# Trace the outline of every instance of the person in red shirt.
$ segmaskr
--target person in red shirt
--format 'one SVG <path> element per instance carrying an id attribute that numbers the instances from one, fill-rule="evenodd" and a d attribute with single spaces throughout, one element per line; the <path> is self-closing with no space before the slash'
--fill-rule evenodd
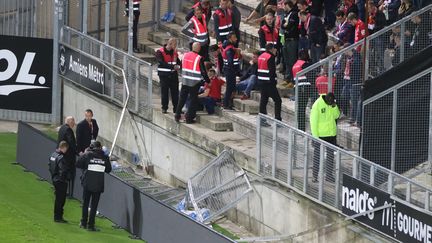
<path id="1" fill-rule="evenodd" d="M 359 19 L 358 20 L 357 14 L 351 12 L 351 13 L 348 14 L 347 19 L 348 22 L 355 27 L 355 36 L 354 43 L 356 43 L 366 37 L 366 27 L 363 21 Z"/>
<path id="2" fill-rule="evenodd" d="M 216 103 L 222 102 L 221 101 L 221 92 L 222 86 L 226 83 L 216 75 L 216 71 L 214 69 L 210 69 L 208 72 L 209 80 L 210 78 L 210 83 L 205 83 L 204 87 L 204 91 L 203 93 L 199 95 L 199 100 L 200 104 L 204 106 L 208 114 L 214 114 L 215 110 Z"/>
<path id="3" fill-rule="evenodd" d="M 331 89 L 329 92 L 328 87 L 328 81 L 329 79 L 327 74 L 328 74 L 327 68 L 324 68 L 320 74 L 316 79 L 315 81 L 315 85 L 317 89 L 319 96 L 324 95 L 330 92 L 334 93 L 335 84 L 336 80 L 336 77 L 333 77 L 332 82 Z"/>

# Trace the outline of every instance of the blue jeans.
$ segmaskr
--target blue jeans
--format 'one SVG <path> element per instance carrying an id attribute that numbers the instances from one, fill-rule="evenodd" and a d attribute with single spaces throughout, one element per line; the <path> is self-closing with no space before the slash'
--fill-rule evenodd
<path id="1" fill-rule="evenodd" d="M 341 111 L 345 114 L 344 115 L 348 116 L 349 108 L 349 103 L 351 98 L 352 92 L 352 85 L 351 80 L 344 79 L 343 81 L 343 85 L 342 94 L 341 93 L 342 100 L 340 106 Z"/>
<path id="2" fill-rule="evenodd" d="M 249 97 L 250 97 L 250 93 L 252 89 L 253 89 L 255 85 L 257 80 L 257 76 L 256 75 L 252 75 L 248 78 L 240 82 L 236 85 L 237 92 L 243 92 Z"/>
<path id="3" fill-rule="evenodd" d="M 209 114 L 214 114 L 215 110 L 215 108 L 217 100 L 211 97 L 201 97 L 200 99 L 199 97 L 199 102 L 203 105 L 208 113 Z"/>

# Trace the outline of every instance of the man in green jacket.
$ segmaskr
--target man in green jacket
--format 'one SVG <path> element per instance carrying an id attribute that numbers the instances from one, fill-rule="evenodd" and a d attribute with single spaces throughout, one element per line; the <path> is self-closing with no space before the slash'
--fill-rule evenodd
<path id="1" fill-rule="evenodd" d="M 321 139 L 331 144 L 336 145 L 337 126 L 336 121 L 339 117 L 340 113 L 339 109 L 336 103 L 335 97 L 333 93 L 328 93 L 325 95 L 321 95 L 314 103 L 311 110 L 310 115 L 310 122 L 311 130 L 313 137 Z M 327 150 L 326 180 L 334 182 L 334 152 L 332 148 L 327 147 L 326 152 Z M 320 144 L 316 142 L 313 142 L 314 149 L 313 164 L 313 182 L 317 182 L 319 169 L 320 157 Z"/>

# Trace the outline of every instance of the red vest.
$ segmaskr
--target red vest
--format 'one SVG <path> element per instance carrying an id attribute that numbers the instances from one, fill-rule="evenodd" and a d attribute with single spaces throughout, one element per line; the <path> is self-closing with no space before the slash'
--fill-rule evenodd
<path id="1" fill-rule="evenodd" d="M 292 71 L 293 77 L 295 78 L 298 72 L 302 71 L 302 67 L 305 62 L 306 61 L 298 59 L 294 65 L 293 64 Z M 305 75 L 301 75 L 303 76 L 298 77 L 299 82 L 304 81 L 307 79 Z"/>
<path id="2" fill-rule="evenodd" d="M 163 47 L 162 47 L 157 51 L 160 51 L 163 57 L 164 61 L 168 64 L 173 65 L 177 65 L 177 59 L 178 55 L 177 50 L 175 50 L 173 51 L 173 55 L 170 55 L 165 52 L 165 48 Z M 165 67 L 158 67 L 158 74 L 165 73 L 170 73 L 176 71 L 173 69 L 169 69 Z"/>
<path id="3" fill-rule="evenodd" d="M 203 13 L 202 15 L 202 22 L 195 16 L 193 16 L 190 20 L 194 25 L 194 32 L 195 36 L 191 39 L 194 39 L 192 40 L 200 43 L 206 43 L 208 40 L 208 33 L 207 28 L 206 17 Z"/>
<path id="4" fill-rule="evenodd" d="M 328 89 L 328 77 L 326 76 L 320 76 L 318 77 L 317 78 L 315 84 L 319 94 L 322 95 L 322 94 L 326 94 L 329 92 Z M 334 92 L 334 90 L 336 78 L 334 77 L 332 80 L 332 88 L 331 92 Z"/>
<path id="5" fill-rule="evenodd" d="M 185 54 L 184 54 L 182 62 L 182 67 L 183 85 L 190 86 L 190 87 L 194 86 L 200 82 L 201 80 L 201 73 L 200 62 L 202 57 L 198 54 L 192 51 Z"/>
<path id="6" fill-rule="evenodd" d="M 260 30 L 264 32 L 265 40 L 266 44 L 272 43 L 272 44 L 276 45 L 277 43 L 279 32 L 278 34 L 278 30 L 275 26 L 273 29 L 273 31 L 271 31 L 271 30 L 267 25 L 263 25 Z"/>
<path id="7" fill-rule="evenodd" d="M 240 62 L 239 63 L 240 57 L 236 51 L 236 50 L 232 44 L 228 44 L 223 50 L 222 52 L 222 56 L 224 65 L 224 68 L 227 64 L 228 66 L 228 61 L 227 52 L 228 50 L 233 49 L 235 53 L 234 57 L 233 62 L 235 68 L 239 68 Z"/>
<path id="8" fill-rule="evenodd" d="M 214 15 L 217 15 L 219 19 L 219 24 L 218 28 L 219 32 L 219 37 L 218 35 L 217 39 L 220 40 L 220 38 L 226 38 L 226 37 L 231 30 L 232 32 L 232 17 L 231 13 L 227 8 L 226 13 L 225 15 L 223 10 L 219 8 L 214 13 Z"/>
<path id="9" fill-rule="evenodd" d="M 268 63 L 269 59 L 273 56 L 269 53 L 267 52 L 263 52 L 258 58 L 258 69 L 257 71 L 258 81 L 263 82 L 270 82 L 270 71 L 268 65 Z"/>

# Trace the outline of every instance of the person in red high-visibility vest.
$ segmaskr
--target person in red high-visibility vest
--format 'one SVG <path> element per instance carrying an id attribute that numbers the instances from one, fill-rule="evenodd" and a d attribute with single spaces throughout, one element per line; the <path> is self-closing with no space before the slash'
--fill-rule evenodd
<path id="1" fill-rule="evenodd" d="M 177 106 L 175 117 L 175 121 L 178 122 L 180 121 L 181 113 L 182 109 L 185 104 L 189 95 L 190 101 L 190 106 L 189 106 L 185 116 L 186 120 L 186 123 L 190 124 L 193 123 L 196 116 L 196 109 L 199 102 L 198 97 L 198 91 L 203 78 L 205 82 L 209 83 L 210 81 L 207 75 L 205 66 L 203 58 L 199 54 L 201 46 L 198 42 L 192 43 L 192 51 L 184 54 L 182 62 L 182 75 L 183 79 L 180 94 L 179 102 Z"/>
<path id="2" fill-rule="evenodd" d="M 184 25 L 181 32 L 191 38 L 190 46 L 194 42 L 199 42 L 201 45 L 201 49 L 199 54 L 206 60 L 208 60 L 209 37 L 206 20 L 207 16 L 203 12 L 201 5 L 198 5 L 194 10 L 194 14 L 189 21 Z"/>
<path id="3" fill-rule="evenodd" d="M 272 43 L 275 47 L 279 45 L 279 33 L 278 29 L 275 25 L 275 13 L 271 10 L 266 14 L 265 19 L 265 24 L 258 30 L 260 46 L 260 51 L 265 51 L 265 48 L 266 44 Z"/>
<path id="4" fill-rule="evenodd" d="M 167 113 L 169 101 L 169 92 L 171 95 L 171 99 L 173 107 L 173 113 L 177 112 L 176 111 L 176 107 L 178 103 L 179 90 L 178 89 L 179 84 L 178 77 L 178 72 L 181 67 L 181 63 L 176 49 L 177 43 L 176 38 L 170 38 L 165 45 L 158 50 L 155 55 L 158 62 L 158 74 L 160 82 L 161 93 L 161 97 L 162 113 Z"/>
<path id="5" fill-rule="evenodd" d="M 258 82 L 261 86 L 260 114 L 267 114 L 267 104 L 270 96 L 274 102 L 274 109 L 275 119 L 281 120 L 281 105 L 282 101 L 276 86 L 277 83 L 276 78 L 276 70 L 275 57 L 277 49 L 272 43 L 268 43 L 265 48 L 266 51 L 258 57 L 258 69 L 257 74 L 258 78 Z"/>
<path id="6" fill-rule="evenodd" d="M 214 30 L 216 35 L 216 39 L 218 43 L 223 43 L 227 38 L 228 33 L 232 31 L 232 15 L 231 10 L 227 7 L 229 6 L 228 2 L 231 0 L 220 0 L 220 4 L 219 8 L 215 11 L 213 15 L 214 23 Z"/>
<path id="7" fill-rule="evenodd" d="M 298 129 L 305 131 L 306 127 L 306 108 L 308 101 L 311 96 L 312 92 L 311 84 L 306 75 L 296 75 L 301 71 L 310 65 L 310 58 L 307 50 L 299 50 L 299 58 L 292 68 L 292 73 L 295 78 L 296 82 L 296 89 L 298 90 L 298 94 L 296 98 L 298 103 L 297 118 Z"/>
<path id="8" fill-rule="evenodd" d="M 125 0 L 125 16 L 129 17 L 129 2 L 132 1 L 133 3 L 133 12 L 134 16 L 133 21 L 133 51 L 135 52 L 139 52 L 138 45 L 137 37 L 138 25 L 140 13 L 140 4 L 141 0 Z"/>

